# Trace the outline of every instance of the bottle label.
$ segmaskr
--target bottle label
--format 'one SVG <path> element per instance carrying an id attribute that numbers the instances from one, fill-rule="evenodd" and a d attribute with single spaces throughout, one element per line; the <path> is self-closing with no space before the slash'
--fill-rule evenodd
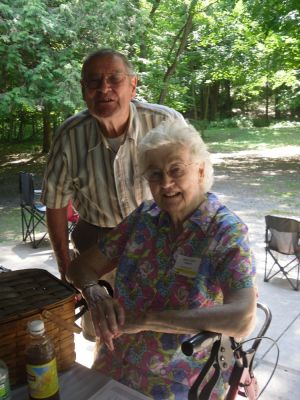
<path id="1" fill-rule="evenodd" d="M 55 394 L 58 390 L 58 380 L 56 362 L 55 358 L 48 363 L 39 365 L 26 364 L 27 380 L 30 394 L 32 398 L 39 399 L 43 399 L 51 396 Z"/>
<path id="2" fill-rule="evenodd" d="M 10 390 L 8 378 L 7 377 L 3 383 L 0 383 L 0 400 L 9 400 L 10 398 Z"/>
<path id="3" fill-rule="evenodd" d="M 0 359 L 0 400 L 8 400 L 11 398 L 10 395 L 10 389 L 8 373 L 7 367 L 4 364 Z"/>

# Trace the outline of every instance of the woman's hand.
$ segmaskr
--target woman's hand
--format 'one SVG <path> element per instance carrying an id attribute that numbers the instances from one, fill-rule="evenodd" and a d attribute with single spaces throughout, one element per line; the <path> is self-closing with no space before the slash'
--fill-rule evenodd
<path id="1" fill-rule="evenodd" d="M 113 339 L 121 335 L 121 328 L 124 324 L 125 320 L 125 313 L 123 308 L 114 298 L 110 297 L 105 288 L 95 284 L 95 285 L 88 287 L 82 291 L 82 293 L 87 302 L 92 318 L 96 334 L 107 346 L 110 350 L 114 350 Z"/>

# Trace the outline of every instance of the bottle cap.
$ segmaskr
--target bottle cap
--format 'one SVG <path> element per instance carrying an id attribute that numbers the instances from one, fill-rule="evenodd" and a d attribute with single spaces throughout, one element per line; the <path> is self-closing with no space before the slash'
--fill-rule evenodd
<path id="1" fill-rule="evenodd" d="M 33 321 L 29 321 L 27 325 L 28 329 L 30 333 L 30 334 L 35 335 L 39 335 L 43 333 L 44 333 L 45 329 L 44 322 L 41 320 L 35 320 Z"/>

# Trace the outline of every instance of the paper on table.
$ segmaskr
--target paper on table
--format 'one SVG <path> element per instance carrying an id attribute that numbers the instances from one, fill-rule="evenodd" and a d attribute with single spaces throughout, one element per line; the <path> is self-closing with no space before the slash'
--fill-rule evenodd
<path id="1" fill-rule="evenodd" d="M 113 400 L 151 400 L 150 398 L 124 385 L 114 380 L 110 380 L 99 390 L 91 397 L 87 400 L 108 400 L 106 399 Z"/>

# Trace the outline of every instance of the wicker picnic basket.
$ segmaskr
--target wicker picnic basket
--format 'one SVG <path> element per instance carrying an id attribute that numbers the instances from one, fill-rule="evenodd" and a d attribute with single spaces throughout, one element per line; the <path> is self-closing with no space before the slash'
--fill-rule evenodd
<path id="1" fill-rule="evenodd" d="M 44 319 L 46 331 L 55 344 L 57 362 L 59 371 L 69 369 L 75 361 L 76 356 L 75 351 L 74 332 L 78 331 L 75 324 L 74 291 L 71 287 L 58 279 L 45 270 L 39 269 L 28 269 L 1 273 L 0 276 L 0 359 L 4 360 L 8 366 L 11 385 L 26 382 L 25 365 L 25 357 L 24 353 L 27 342 L 28 344 L 27 322 L 36 319 Z"/>

